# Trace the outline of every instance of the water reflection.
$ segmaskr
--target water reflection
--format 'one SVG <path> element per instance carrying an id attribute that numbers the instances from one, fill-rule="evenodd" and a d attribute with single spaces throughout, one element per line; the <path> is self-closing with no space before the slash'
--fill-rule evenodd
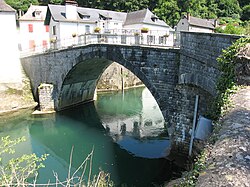
<path id="1" fill-rule="evenodd" d="M 114 97 L 109 94 L 104 94 L 100 95 L 96 103 L 90 103 L 76 107 L 72 109 L 49 115 L 25 115 L 16 120 L 4 121 L 5 125 L 0 128 L 0 137 L 10 135 L 14 138 L 25 136 L 27 141 L 18 145 L 16 156 L 35 152 L 38 156 L 47 153 L 50 155 L 45 162 L 46 167 L 41 169 L 39 175 L 38 182 L 43 183 L 56 181 L 53 172 L 57 172 L 61 182 L 67 177 L 71 150 L 74 147 L 72 170 L 76 169 L 91 151 L 94 146 L 94 153 L 92 169 L 93 175 L 96 175 L 100 169 L 110 173 L 117 187 L 125 183 L 129 186 L 150 186 L 154 183 L 160 183 L 163 179 L 167 180 L 173 177 L 173 171 L 177 172 L 179 168 L 173 165 L 165 159 L 147 159 L 150 158 L 163 157 L 168 146 L 168 139 L 165 133 L 163 117 L 155 113 L 156 103 L 147 100 L 147 93 L 141 88 L 126 91 L 124 97 L 124 102 L 122 102 L 122 95 L 115 94 Z"/>
<path id="2" fill-rule="evenodd" d="M 103 125 L 107 133 L 111 136 L 114 141 L 120 145 L 120 147 L 130 152 L 131 154 L 145 158 L 158 158 L 165 157 L 170 146 L 170 142 L 167 133 L 167 131 L 164 127 L 164 119 L 162 114 L 155 100 L 147 88 L 137 88 L 128 90 L 123 94 L 119 92 L 111 95 L 111 93 L 102 94 L 98 96 L 99 100 L 96 101 L 96 107 L 99 115 L 101 119 Z M 110 105 L 115 102 L 115 105 Z M 107 103 L 112 103 L 108 105 Z"/>

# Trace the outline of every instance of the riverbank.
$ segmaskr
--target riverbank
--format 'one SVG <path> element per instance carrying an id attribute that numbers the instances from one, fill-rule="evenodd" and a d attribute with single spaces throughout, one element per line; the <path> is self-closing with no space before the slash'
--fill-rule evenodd
<path id="1" fill-rule="evenodd" d="M 200 160 L 196 162 L 196 166 L 200 169 L 195 168 L 180 179 L 174 180 L 164 186 L 167 187 L 179 186 L 216 187 L 220 187 L 224 186 L 231 187 L 250 187 L 250 180 L 249 182 L 250 175 L 250 108 L 250 85 L 237 91 L 237 93 L 231 96 L 232 106 L 226 114 L 219 121 L 216 125 L 219 130 L 215 130 L 211 136 L 200 157 Z M 197 172 L 199 172 L 199 177 L 196 179 Z M 198 180 L 195 185 L 195 181 Z"/>
<path id="2" fill-rule="evenodd" d="M 233 108 L 231 108 L 227 114 L 220 120 L 221 128 L 218 134 L 216 135 L 218 139 L 214 145 L 213 145 L 208 158 L 206 161 L 206 168 L 204 172 L 199 176 L 197 185 L 198 187 L 202 186 L 211 187 L 218 186 L 249 187 L 250 185 L 250 125 L 250 86 L 244 88 L 239 90 L 236 94 L 232 96 Z"/>
<path id="3" fill-rule="evenodd" d="M 11 114 L 17 113 L 17 114 L 21 111 L 23 111 L 33 109 L 37 106 L 37 103 L 34 101 L 33 96 L 31 92 L 29 83 L 25 78 L 23 81 L 23 87 L 19 89 L 8 88 L 8 89 L 0 91 L 0 117 L 3 118 L 4 116 L 8 116 Z"/>

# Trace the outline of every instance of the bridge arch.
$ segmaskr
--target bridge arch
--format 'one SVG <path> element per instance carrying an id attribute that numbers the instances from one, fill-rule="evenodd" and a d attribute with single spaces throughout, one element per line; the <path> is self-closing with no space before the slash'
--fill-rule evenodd
<path id="1" fill-rule="evenodd" d="M 82 102 L 91 100 L 99 77 L 111 62 L 117 62 L 125 67 L 133 73 L 143 82 L 153 95 L 159 106 L 166 121 L 168 120 L 169 113 L 173 112 L 173 108 L 175 105 L 174 96 L 175 88 L 178 83 L 179 57 L 179 49 L 169 49 L 158 47 L 129 46 L 125 45 L 94 44 L 89 44 L 91 45 L 71 47 L 70 48 L 52 51 L 45 53 L 22 58 L 22 64 L 25 71 L 28 75 L 31 81 L 32 89 L 36 100 L 38 101 L 37 87 L 42 83 L 49 83 L 54 85 L 54 90 L 53 97 L 56 110 L 61 110 L 79 103 Z M 84 78 L 87 73 L 94 72 L 95 77 L 89 78 L 93 81 L 85 81 Z"/>
<path id="2" fill-rule="evenodd" d="M 148 78 L 140 69 L 135 67 L 132 63 L 125 59 L 120 55 L 104 56 L 103 57 L 101 53 L 99 56 L 88 54 L 86 54 L 82 57 L 79 56 L 72 60 L 77 63 L 69 70 L 67 74 L 65 74 L 63 78 L 63 82 L 60 90 L 58 100 L 57 109 L 60 110 L 85 102 L 92 101 L 94 96 L 96 87 L 99 80 L 103 72 L 114 62 L 116 62 L 129 70 L 140 79 L 143 83 L 150 91 L 155 98 L 159 98 L 159 95 L 156 89 L 148 79 Z"/>
<path id="3" fill-rule="evenodd" d="M 179 76 L 179 79 L 178 84 L 182 85 L 190 85 L 194 86 L 199 87 L 199 88 L 204 90 L 213 96 L 216 96 L 216 82 L 208 78 L 203 76 L 202 74 L 198 73 L 184 73 Z"/>

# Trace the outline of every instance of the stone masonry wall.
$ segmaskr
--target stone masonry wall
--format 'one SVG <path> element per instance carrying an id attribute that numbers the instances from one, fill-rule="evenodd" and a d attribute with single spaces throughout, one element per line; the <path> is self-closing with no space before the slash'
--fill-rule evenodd
<path id="1" fill-rule="evenodd" d="M 123 66 L 115 62 L 114 62 L 104 71 L 98 82 L 97 89 L 97 91 L 104 91 L 117 90 L 121 90 L 123 85 L 123 88 L 127 88 L 132 87 L 143 84 L 140 79 L 133 74 L 133 73 Z"/>
<path id="2" fill-rule="evenodd" d="M 191 84 L 196 85 L 202 88 L 213 95 L 216 95 L 216 87 L 215 89 L 217 79 L 220 74 L 217 63 L 217 59 L 220 55 L 223 49 L 225 49 L 231 45 L 235 41 L 240 38 L 240 36 L 228 35 L 209 33 L 203 33 L 181 32 L 181 46 L 180 50 L 181 56 L 180 55 L 179 82 L 181 84 Z"/>
<path id="3" fill-rule="evenodd" d="M 174 134 L 176 144 L 178 142 L 190 144 L 189 143 L 191 135 L 189 133 L 192 128 L 193 119 L 195 102 L 195 95 L 199 95 L 198 115 L 206 115 L 206 112 L 216 94 L 216 83 L 220 73 L 216 59 L 221 54 L 222 50 L 230 46 L 237 39 L 241 37 L 237 36 L 207 33 L 200 33 L 183 32 L 181 35 L 180 60 L 179 71 L 179 78 L 177 90 L 175 95 L 176 105 L 176 113 L 172 117 L 173 124 L 175 124 L 175 126 L 172 130 Z M 183 146 L 186 148 L 189 146 Z"/>
<path id="4" fill-rule="evenodd" d="M 39 100 L 40 110 L 43 111 L 54 111 L 54 107 L 53 90 L 53 85 L 49 84 L 41 84 L 38 88 Z"/>

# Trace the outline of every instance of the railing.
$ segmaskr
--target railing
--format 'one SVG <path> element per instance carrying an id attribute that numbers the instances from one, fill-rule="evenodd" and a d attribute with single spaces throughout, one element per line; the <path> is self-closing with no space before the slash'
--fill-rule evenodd
<path id="1" fill-rule="evenodd" d="M 45 53 L 53 51 L 58 50 L 75 47 L 82 46 L 90 44 L 110 44 L 133 45 L 148 46 L 167 47 L 169 48 L 174 47 L 179 47 L 180 34 L 175 32 L 170 32 L 169 35 L 158 35 L 152 32 L 146 33 L 142 33 L 131 31 L 126 30 L 126 32 L 122 33 L 115 30 L 109 30 L 109 32 L 100 33 L 86 34 L 79 35 L 74 37 L 66 38 L 60 40 L 52 39 L 49 46 L 36 46 L 27 50 L 23 50 L 19 53 L 21 57 L 29 56 L 41 53 Z"/>

